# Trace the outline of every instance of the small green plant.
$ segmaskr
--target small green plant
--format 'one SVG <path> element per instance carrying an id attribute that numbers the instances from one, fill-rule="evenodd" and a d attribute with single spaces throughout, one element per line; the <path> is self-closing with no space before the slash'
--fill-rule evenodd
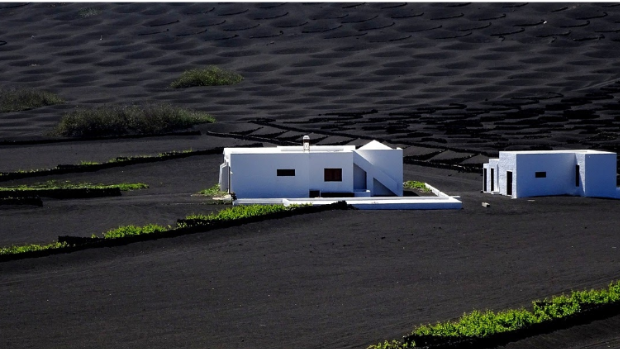
<path id="1" fill-rule="evenodd" d="M 267 205 L 258 205 L 248 205 L 234 206 L 227 208 L 215 213 L 211 213 L 207 215 L 199 214 L 192 214 L 187 216 L 183 222 L 178 223 L 178 227 L 181 228 L 192 226 L 206 225 L 212 222 L 232 221 L 235 220 L 267 215 L 281 212 L 293 210 L 310 205 L 295 205 L 285 206 L 281 204 Z"/>
<path id="2" fill-rule="evenodd" d="M 0 247 L 0 255 L 12 255 L 19 254 L 27 252 L 31 252 L 47 250 L 64 248 L 70 246 L 66 243 L 55 242 L 46 245 L 32 244 L 18 246 Z"/>
<path id="3" fill-rule="evenodd" d="M 189 154 L 193 153 L 193 149 L 188 150 L 174 151 L 160 153 L 157 155 L 142 155 L 123 157 L 117 157 L 109 160 L 105 163 L 119 163 L 128 162 L 139 159 L 145 159 L 164 158 L 173 157 L 182 154 Z"/>
<path id="4" fill-rule="evenodd" d="M 38 183 L 31 185 L 21 185 L 6 187 L 0 187 L 0 191 L 6 191 L 23 192 L 34 191 L 44 189 L 56 190 L 69 189 L 107 189 L 118 188 L 122 191 L 128 191 L 148 188 L 148 185 L 143 183 L 124 183 L 108 185 L 101 184 L 81 183 L 75 184 L 68 181 L 61 181 L 51 180 L 43 183 Z"/>
<path id="5" fill-rule="evenodd" d="M 209 188 L 201 190 L 199 194 L 211 197 L 223 196 L 227 194 L 227 192 L 221 191 L 219 185 L 220 184 L 215 184 Z"/>
<path id="6" fill-rule="evenodd" d="M 406 189 L 411 189 L 418 190 L 422 192 L 429 192 L 431 191 L 426 185 L 424 182 L 416 181 L 407 181 L 403 183 L 403 188 Z"/>
<path id="7" fill-rule="evenodd" d="M 45 106 L 60 104 L 64 103 L 64 100 L 55 94 L 50 92 L 31 89 L 4 89 L 0 91 L 0 112 L 12 112 L 33 109 Z"/>
<path id="8" fill-rule="evenodd" d="M 152 104 L 143 106 L 108 105 L 92 108 L 79 108 L 64 115 L 58 125 L 51 131 L 50 135 L 81 138 L 87 138 L 113 136 L 119 136 L 131 134 L 160 134 L 177 130 L 190 128 L 194 125 L 215 122 L 214 118 L 207 113 L 179 108 L 166 104 Z"/>
<path id="9" fill-rule="evenodd" d="M 139 226 L 130 225 L 126 226 L 122 226 L 104 233 L 103 234 L 104 239 L 114 239 L 132 236 L 136 236 L 140 235 L 149 234 L 168 231 L 173 229 L 170 227 L 166 227 L 154 224 L 149 224 L 141 227 Z"/>
<path id="10" fill-rule="evenodd" d="M 240 219 L 264 215 L 279 212 L 286 211 L 300 207 L 297 205 L 286 206 L 279 204 L 275 204 L 273 205 L 260 205 L 234 206 L 220 211 L 216 213 L 211 213 L 207 215 L 197 214 L 188 215 L 185 219 L 192 219 L 210 221 L 220 221 Z"/>
<path id="11" fill-rule="evenodd" d="M 97 8 L 93 7 L 86 7 L 88 8 L 84 8 L 80 9 L 78 13 L 81 18 L 86 18 L 98 15 L 101 13 L 101 10 Z"/>
<path id="12" fill-rule="evenodd" d="M 243 77 L 236 73 L 224 70 L 215 66 L 211 66 L 201 69 L 193 69 L 183 72 L 179 78 L 171 83 L 171 87 L 176 88 L 182 88 L 198 86 L 207 86 L 230 85 L 238 83 L 242 81 Z"/>

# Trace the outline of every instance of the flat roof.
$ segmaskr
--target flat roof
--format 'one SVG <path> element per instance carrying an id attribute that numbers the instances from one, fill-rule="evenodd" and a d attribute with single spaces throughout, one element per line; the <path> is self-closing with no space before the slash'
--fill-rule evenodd
<path id="1" fill-rule="evenodd" d="M 558 154 L 565 153 L 578 154 L 576 153 L 583 154 L 614 154 L 616 153 L 605 151 L 594 150 L 586 149 L 580 149 L 578 150 L 543 150 L 521 151 L 500 151 L 500 153 L 519 154 L 540 154 L 538 155 L 547 154 Z"/>
<path id="2" fill-rule="evenodd" d="M 275 147 L 255 148 L 224 148 L 224 154 L 271 154 L 294 153 L 305 153 L 303 146 L 279 146 Z M 356 149 L 355 145 L 344 145 L 340 146 L 322 145 L 311 145 L 309 153 L 347 152 L 352 152 Z"/>

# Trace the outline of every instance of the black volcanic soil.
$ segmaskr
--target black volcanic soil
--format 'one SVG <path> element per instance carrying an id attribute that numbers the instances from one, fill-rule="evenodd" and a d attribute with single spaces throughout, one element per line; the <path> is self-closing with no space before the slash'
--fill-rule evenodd
<path id="1" fill-rule="evenodd" d="M 374 138 L 405 149 L 405 156 L 428 165 L 478 165 L 501 150 L 594 148 L 615 151 L 618 147 L 620 69 L 614 53 L 620 49 L 620 5 L 609 3 L 139 3 L 0 3 L 0 74 L 3 88 L 24 87 L 48 89 L 67 99 L 65 104 L 0 115 L 0 172 L 47 168 L 84 161 L 102 162 L 118 156 L 155 155 L 161 152 L 248 145 L 259 141 L 266 145 L 298 143 L 305 133 L 317 144 L 363 144 Z M 471 310 L 529 306 L 529 301 L 576 289 L 599 288 L 620 277 L 619 201 L 569 197 L 513 199 L 481 194 L 481 175 L 406 163 L 404 179 L 424 181 L 463 200 L 463 211 L 336 211 L 261 222 L 212 232 L 39 258 L 0 263 L 0 348 L 120 348 L 358 348 L 406 334 L 417 324 L 451 319 Z M 216 183 L 221 155 L 198 155 L 187 158 L 87 172 L 4 181 L 1 186 L 53 180 L 102 183 L 145 182 L 151 187 L 112 198 L 72 200 L 44 199 L 44 207 L 0 207 L 0 245 L 52 242 L 60 235 L 91 236 L 124 224 L 170 224 L 188 214 L 222 209 L 193 194 Z M 210 112 L 219 122 L 196 127 L 202 135 L 57 142 L 45 135 L 66 112 L 79 106 L 163 102 Z M 505 348 L 620 348 L 620 317 L 616 317 L 508 344 Z M 233 86 L 173 89 L 168 86 L 182 71 L 211 64 L 242 73 L 245 80 Z"/>

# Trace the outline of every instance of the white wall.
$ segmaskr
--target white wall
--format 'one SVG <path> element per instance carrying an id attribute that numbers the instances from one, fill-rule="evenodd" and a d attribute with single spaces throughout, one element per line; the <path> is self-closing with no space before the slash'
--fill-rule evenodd
<path id="1" fill-rule="evenodd" d="M 583 179 L 585 184 L 584 189 L 586 196 L 597 197 L 616 197 L 616 154 L 610 154 L 601 153 L 595 154 L 589 154 L 585 153 L 581 158 L 584 160 L 585 166 L 580 165 L 580 171 L 583 166 Z"/>
<path id="2" fill-rule="evenodd" d="M 358 166 L 354 164 L 354 189 L 367 189 L 367 175 L 366 171 L 365 171 Z"/>
<path id="3" fill-rule="evenodd" d="M 483 166 L 483 185 L 481 189 L 484 192 L 489 192 L 490 188 L 489 187 L 489 182 L 488 178 L 490 175 L 489 163 L 484 163 Z M 486 173 L 486 178 L 485 176 Z"/>
<path id="4" fill-rule="evenodd" d="M 309 169 L 308 154 L 281 154 L 231 154 L 230 162 L 231 168 L 231 177 L 230 190 L 236 194 L 238 198 L 247 198 L 308 197 Z M 277 176 L 277 169 L 296 169 L 295 177 Z"/>
<path id="5" fill-rule="evenodd" d="M 225 162 L 220 165 L 219 178 L 219 187 L 220 191 L 223 191 L 228 192 L 229 190 L 229 166 L 227 162 Z"/>
<path id="6" fill-rule="evenodd" d="M 353 152 L 320 152 L 312 153 L 312 149 L 307 155 L 309 155 L 309 185 L 308 189 L 319 190 L 323 192 L 333 192 L 354 193 L 353 168 Z M 324 182 L 324 168 L 342 168 L 342 182 Z"/>
<path id="7" fill-rule="evenodd" d="M 498 193 L 499 191 L 499 159 L 497 158 L 492 158 L 494 159 L 489 159 L 488 167 L 487 186 L 487 191 L 491 193 Z M 493 191 L 491 186 L 492 180 L 494 184 L 493 187 Z M 491 173 L 491 169 L 493 169 L 493 173 Z"/>
<path id="8" fill-rule="evenodd" d="M 575 169 L 576 161 L 574 153 L 550 153 L 532 154 L 516 154 L 516 165 L 519 172 L 515 172 L 516 178 L 513 183 L 516 188 L 516 193 L 513 187 L 513 197 L 524 197 L 554 195 L 575 195 L 577 191 L 575 184 Z M 546 178 L 535 178 L 535 172 L 546 172 Z"/>
<path id="9" fill-rule="evenodd" d="M 403 180 L 403 149 L 359 149 L 355 151 L 374 166 L 374 168 L 382 171 L 389 177 L 393 179 L 397 184 L 396 193 L 397 196 L 403 196 L 403 190 L 402 186 Z M 374 185 L 372 181 L 374 179 L 369 176 L 367 185 L 369 189 L 374 192 Z M 380 190 L 382 192 L 374 195 L 386 195 L 390 194 Z"/>
<path id="10" fill-rule="evenodd" d="M 576 153 L 575 155 L 576 161 L 576 165 L 579 165 L 579 186 L 575 186 L 575 195 L 584 196 L 586 196 L 585 189 L 585 180 L 584 182 L 586 172 L 585 159 L 585 155 L 587 154 L 581 153 Z"/>
<path id="11" fill-rule="evenodd" d="M 311 152 L 307 153 L 238 154 L 230 154 L 230 166 L 231 172 L 230 191 L 235 193 L 238 198 L 305 198 L 309 196 L 309 190 L 319 190 L 323 192 L 332 192 L 353 193 L 353 152 Z M 324 168 L 342 168 L 342 182 L 324 182 Z M 295 169 L 295 176 L 277 176 L 277 169 Z"/>

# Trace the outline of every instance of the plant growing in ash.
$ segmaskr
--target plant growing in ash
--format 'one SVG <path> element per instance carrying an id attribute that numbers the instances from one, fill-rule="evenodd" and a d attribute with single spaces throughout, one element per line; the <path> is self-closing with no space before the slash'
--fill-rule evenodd
<path id="1" fill-rule="evenodd" d="M 24 192 L 33 191 L 44 189 L 54 190 L 73 189 L 109 189 L 118 188 L 122 191 L 128 191 L 148 188 L 148 185 L 143 183 L 125 183 L 106 185 L 102 184 L 80 183 L 75 184 L 68 181 L 58 181 L 53 180 L 42 183 L 38 183 L 31 185 L 21 185 L 6 187 L 0 187 L 0 191 Z"/>
<path id="2" fill-rule="evenodd" d="M 11 112 L 28 110 L 36 108 L 64 103 L 64 100 L 56 94 L 50 92 L 32 89 L 2 89 L 0 92 L 0 112 Z"/>
<path id="3" fill-rule="evenodd" d="M 92 108 L 79 108 L 64 115 L 60 122 L 51 133 L 52 135 L 81 138 L 88 138 L 112 136 L 119 136 L 131 134 L 160 134 L 189 128 L 198 124 L 211 123 L 215 121 L 213 117 L 206 113 L 198 111 L 179 108 L 168 104 L 148 104 L 143 106 L 131 105 L 108 105 Z"/>
<path id="4" fill-rule="evenodd" d="M 429 192 L 431 191 L 426 185 L 424 182 L 416 181 L 407 181 L 403 183 L 403 187 L 404 189 L 417 190 L 421 192 Z"/>
<path id="5" fill-rule="evenodd" d="M 235 72 L 227 71 L 215 66 L 211 66 L 201 69 L 193 69 L 183 72 L 179 78 L 171 83 L 171 87 L 176 88 L 182 88 L 198 86 L 208 86 L 231 85 L 241 82 L 244 78 Z"/>
<path id="6" fill-rule="evenodd" d="M 455 321 L 439 322 L 435 324 L 421 325 L 414 329 L 411 335 L 404 336 L 402 341 L 396 340 L 386 341 L 368 347 L 368 349 L 395 349 L 416 347 L 415 336 L 430 336 L 445 340 L 471 338 L 484 338 L 501 333 L 514 331 L 526 328 L 536 324 L 548 323 L 552 321 L 563 319 L 579 314 L 589 307 L 617 304 L 620 302 L 620 281 L 613 281 L 606 289 L 594 290 L 574 291 L 567 295 L 554 296 L 549 299 L 532 301 L 532 311 L 524 308 L 516 309 L 510 309 L 498 312 L 494 312 L 490 310 L 482 311 L 475 310 L 465 314 Z"/>
<path id="7" fill-rule="evenodd" d="M 221 191 L 218 183 L 206 189 L 201 190 L 198 194 L 210 197 L 219 197 L 224 196 L 228 193 L 227 192 Z"/>
<path id="8" fill-rule="evenodd" d="M 101 13 L 101 10 L 95 7 L 86 7 L 88 8 L 84 8 L 80 9 L 78 13 L 81 18 L 86 18 L 98 15 Z"/>

